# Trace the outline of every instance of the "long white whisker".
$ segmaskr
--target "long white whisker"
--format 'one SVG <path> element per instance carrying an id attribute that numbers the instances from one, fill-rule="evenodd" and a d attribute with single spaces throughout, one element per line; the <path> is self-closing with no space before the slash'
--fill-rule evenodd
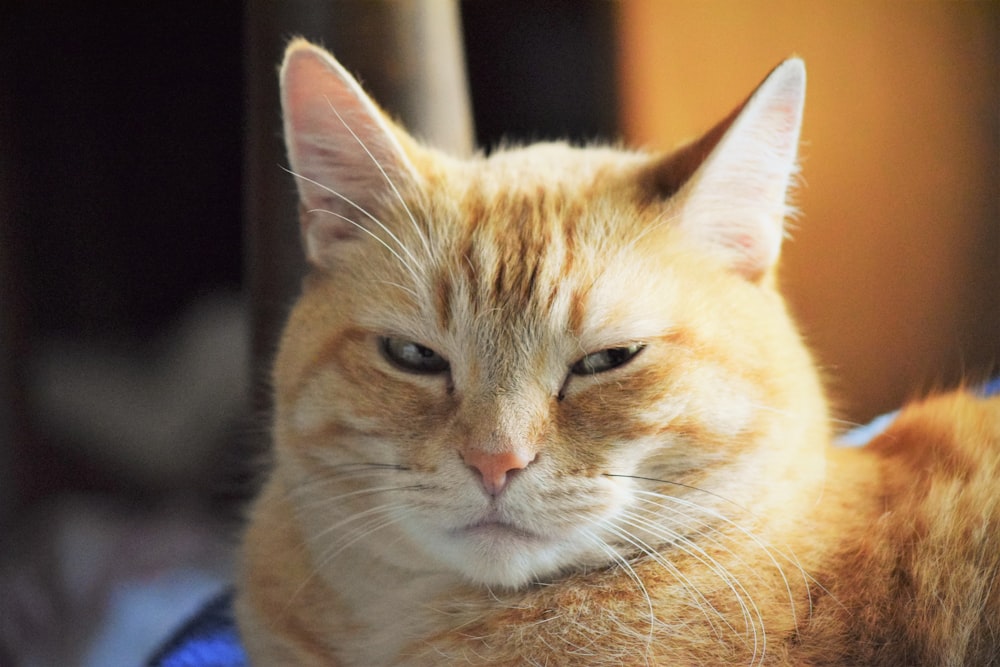
<path id="1" fill-rule="evenodd" d="M 385 504 L 376 506 L 356 513 L 338 522 L 328 526 L 313 536 L 314 540 L 320 538 L 342 527 L 375 514 L 381 514 L 386 513 L 400 509 L 405 509 L 405 505 L 398 504 Z"/>
<path id="2" fill-rule="evenodd" d="M 366 145 L 350 126 L 337 110 L 331 101 L 327 98 L 327 102 L 331 110 L 344 127 L 357 142 L 371 160 L 387 183 L 402 206 L 409 218 L 413 227 L 424 246 L 425 251 L 428 257 L 432 255 L 428 241 L 419 226 L 415 217 L 393 181 L 385 170 Z M 411 254 L 407 251 L 407 255 Z"/>
<path id="3" fill-rule="evenodd" d="M 313 578 L 343 551 L 362 539 L 377 531 L 401 521 L 406 513 L 393 515 L 391 514 L 406 507 L 397 504 L 395 505 L 384 505 L 352 515 L 350 518 L 322 531 L 317 537 L 327 534 L 331 530 L 372 514 L 382 513 L 390 515 L 388 519 L 373 525 L 369 525 L 360 530 L 355 529 L 349 533 L 350 539 L 345 542 L 338 540 L 333 543 L 334 549 L 323 556 L 310 573 L 289 597 L 285 607 L 286 612 Z"/>
<path id="4" fill-rule="evenodd" d="M 347 549 L 354 544 L 375 532 L 390 525 L 397 523 L 402 519 L 398 516 L 390 516 L 386 519 L 384 519 L 379 523 L 367 525 L 353 529 L 344 537 L 350 539 L 340 540 L 340 546 L 326 557 L 323 562 L 326 563 L 332 560 L 343 551 Z M 383 511 L 387 514 L 399 509 L 406 509 L 406 507 L 398 506 L 386 506 Z"/>
<path id="5" fill-rule="evenodd" d="M 285 168 L 285 170 L 290 174 L 297 179 L 304 181 L 321 189 L 336 197 L 357 210 L 367 217 L 391 238 L 410 258 L 413 262 L 417 262 L 416 258 L 414 257 L 396 235 L 375 216 L 355 201 L 330 187 L 306 176 Z M 357 225 L 358 224 L 343 216 L 339 216 Z"/>
<path id="6" fill-rule="evenodd" d="M 783 568 L 774 556 L 772 549 L 753 533 L 724 515 L 712 509 L 682 498 L 661 493 L 636 489 L 636 494 L 668 501 L 703 513 L 733 528 L 747 537 L 766 554 L 781 578 L 787 591 L 793 619 L 797 626 L 798 615 L 795 602 L 791 587 Z"/>
<path id="7" fill-rule="evenodd" d="M 395 250 L 390 246 L 380 237 L 366 227 L 355 221 L 343 215 L 327 209 L 310 209 L 308 213 L 325 213 L 334 216 L 343 220 L 354 226 L 374 239 L 384 247 L 402 264 L 406 267 L 416 279 L 417 275 L 412 265 L 407 261 Z M 399 240 L 380 223 L 377 224 L 399 244 Z M 401 248 L 406 251 L 405 247 L 400 244 Z"/>
<path id="8" fill-rule="evenodd" d="M 406 267 L 417 282 L 420 281 L 413 265 L 420 264 L 407 247 L 384 223 L 359 204 L 341 193 L 315 180 L 291 170 L 284 169 L 295 178 L 311 184 L 340 199 L 360 212 L 368 218 L 396 244 L 409 258 L 409 262 L 404 261 L 400 255 L 389 247 L 385 241 L 359 223 L 343 215 L 324 209 L 313 209 L 309 212 L 323 212 L 334 215 L 346 221 L 365 232 L 377 240 L 385 247 Z"/>
<path id="9" fill-rule="evenodd" d="M 650 521 L 628 511 L 620 519 L 623 523 L 648 533 L 661 540 L 670 542 L 672 547 L 688 555 L 704 565 L 721 579 L 731 591 L 741 610 L 748 631 L 752 633 L 755 658 L 759 647 L 762 655 L 766 647 L 766 636 L 762 614 L 749 592 L 741 582 L 699 545 L 667 527 Z M 646 543 L 630 533 L 643 549 L 650 549 Z M 736 633 L 736 629 L 729 622 L 725 623 Z M 761 630 L 759 638 L 757 630 L 758 624 Z M 658 559 L 663 557 L 658 554 Z"/>
<path id="10" fill-rule="evenodd" d="M 654 640 L 656 617 L 652 600 L 641 578 L 628 561 L 609 546 L 598 536 L 588 529 L 582 529 L 582 534 L 592 541 L 600 549 L 623 568 L 630 579 L 634 581 L 646 601 L 649 614 L 649 629 L 646 641 L 646 648 L 644 660 L 648 665 L 648 658 L 649 650 Z"/>
<path id="11" fill-rule="evenodd" d="M 419 488 L 418 485 L 397 485 L 395 486 L 388 486 L 364 488 L 332 496 L 315 498 L 312 501 L 300 502 L 296 505 L 301 509 L 313 509 L 334 506 L 339 502 L 345 499 L 353 497 L 410 489 Z"/>
<path id="12" fill-rule="evenodd" d="M 699 541 L 707 542 L 735 559 L 737 563 L 747 566 L 747 570 L 753 572 L 754 568 L 749 567 L 745 559 L 738 553 L 713 536 L 712 533 L 726 535 L 711 524 L 678 509 L 665 506 L 659 502 L 640 498 L 641 501 L 651 505 L 660 511 L 667 510 L 684 521 L 679 524 L 692 532 L 697 536 Z M 789 556 L 777 551 L 788 560 L 793 563 L 802 576 L 805 585 L 811 613 L 812 607 L 812 597 L 809 587 L 810 576 L 804 570 L 793 554 Z M 640 520 L 652 530 L 663 529 L 692 545 L 696 544 L 671 529 L 667 529 L 654 520 Z M 789 585 L 780 566 L 776 566 L 784 581 L 789 596 L 790 606 L 794 619 L 796 607 Z M 692 522 L 709 530 L 707 531 L 692 526 Z M 749 534 L 744 529 L 739 528 L 740 534 Z M 652 510 L 642 510 L 653 514 Z M 771 556 L 766 546 L 764 550 Z M 761 573 L 757 573 L 759 579 Z"/>
<path id="13" fill-rule="evenodd" d="M 419 296 L 417 292 L 405 286 L 395 282 L 383 280 L 379 280 L 378 283 L 396 287 L 406 292 L 411 296 L 417 299 Z"/>
<path id="14" fill-rule="evenodd" d="M 712 533 L 723 535 L 714 525 L 702 519 L 697 518 L 677 508 L 665 506 L 659 501 L 646 498 L 637 498 L 641 502 L 650 505 L 658 511 L 670 511 L 672 515 L 681 519 L 677 524 L 694 533 L 701 540 L 708 542 L 722 551 L 736 558 L 737 562 L 746 565 L 745 561 L 741 556 L 714 537 Z M 654 517 L 659 518 L 659 513 L 651 509 L 638 508 Z M 650 526 L 661 526 L 653 519 L 646 519 Z M 684 536 L 670 529 L 670 535 L 678 535 L 682 540 Z M 698 526 L 708 529 L 702 531 Z"/>
<path id="15" fill-rule="evenodd" d="M 384 476 L 405 471 L 405 468 L 396 466 L 375 464 L 325 465 L 321 458 L 317 457 L 313 459 L 317 464 L 324 465 L 322 472 L 311 475 L 309 479 L 297 483 L 289 487 L 285 492 L 287 497 L 309 495 L 317 487 L 335 485 L 346 478 L 355 479 L 363 477 Z M 403 485 L 402 489 L 410 485 Z"/>
<path id="16" fill-rule="evenodd" d="M 655 549 L 627 531 L 605 523 L 606 528 L 620 539 L 630 544 L 648 556 L 661 567 L 670 572 L 689 594 L 695 607 L 700 610 L 711 627 L 718 633 L 716 623 L 708 613 L 709 608 L 734 634 L 738 634 L 737 630 L 680 569 L 668 560 Z"/>
<path id="17" fill-rule="evenodd" d="M 810 616 L 813 608 L 811 585 L 815 585 L 832 597 L 830 591 L 804 569 L 794 552 L 790 550 L 786 553 L 776 547 L 764 545 L 745 529 L 737 524 L 732 524 L 740 533 L 750 536 L 767 554 L 776 553 L 791 563 L 801 576 L 805 587 Z M 676 508 L 666 506 L 656 500 L 638 499 L 653 506 L 658 510 L 666 510 L 684 519 L 684 526 L 694 531 L 700 538 L 708 541 L 720 549 L 733 556 L 742 564 L 746 564 L 745 560 L 738 554 L 708 533 L 692 527 L 691 522 L 695 522 L 717 533 L 722 534 L 711 523 L 695 517 Z M 794 617 L 796 607 L 787 581 L 784 582 L 789 593 L 791 606 Z M 781 572 L 784 568 L 775 563 L 777 569 Z"/>

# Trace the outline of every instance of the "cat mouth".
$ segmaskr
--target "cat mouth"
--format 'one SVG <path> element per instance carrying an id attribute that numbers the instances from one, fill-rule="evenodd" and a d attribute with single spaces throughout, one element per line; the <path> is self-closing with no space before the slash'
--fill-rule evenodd
<path id="1" fill-rule="evenodd" d="M 491 518 L 486 518 L 449 531 L 456 537 L 475 537 L 497 539 L 513 539 L 531 541 L 541 541 L 543 537 L 507 521 Z"/>

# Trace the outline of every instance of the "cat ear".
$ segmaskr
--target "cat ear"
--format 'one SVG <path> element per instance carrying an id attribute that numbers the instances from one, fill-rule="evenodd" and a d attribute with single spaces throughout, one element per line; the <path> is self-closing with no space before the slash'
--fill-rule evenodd
<path id="1" fill-rule="evenodd" d="M 660 180 L 684 181 L 674 200 L 680 203 L 679 227 L 702 246 L 721 255 L 731 268 L 751 280 L 760 280 L 777 262 L 784 233 L 784 219 L 789 213 L 788 192 L 797 169 L 796 157 L 805 95 L 805 68 L 801 59 L 791 58 L 776 67 L 744 104 L 699 140 L 671 158 L 660 167 L 664 172 Z"/>
<path id="2" fill-rule="evenodd" d="M 280 73 L 281 94 L 285 140 L 291 169 L 296 179 L 300 200 L 302 232 L 308 261 L 318 266 L 328 265 L 339 246 L 346 240 L 356 237 L 372 226 L 378 227 L 376 210 L 385 193 L 396 196 L 397 186 L 414 177 L 415 171 L 391 123 L 351 75 L 326 51 L 302 39 L 295 39 L 288 45 Z"/>

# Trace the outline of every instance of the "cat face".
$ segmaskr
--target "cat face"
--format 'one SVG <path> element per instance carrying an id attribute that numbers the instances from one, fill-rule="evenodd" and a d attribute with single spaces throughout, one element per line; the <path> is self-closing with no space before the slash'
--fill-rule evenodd
<path id="1" fill-rule="evenodd" d="M 788 452 L 773 443 L 800 441 L 791 434 L 813 422 L 822 403 L 809 360 L 772 285 L 801 110 L 802 64 L 786 62 L 737 113 L 701 139 L 667 158 L 600 148 L 544 144 L 460 162 L 420 146 L 384 117 L 338 64 L 317 48 L 297 41 L 289 49 L 282 75 L 286 138 L 301 197 L 303 236 L 313 270 L 287 327 L 275 371 L 277 460 L 320 568 L 336 568 L 337 555 L 350 548 L 420 571 L 452 571 L 479 585 L 516 587 L 583 567 L 598 567 L 665 543 L 677 543 L 754 499 L 788 475 Z"/>

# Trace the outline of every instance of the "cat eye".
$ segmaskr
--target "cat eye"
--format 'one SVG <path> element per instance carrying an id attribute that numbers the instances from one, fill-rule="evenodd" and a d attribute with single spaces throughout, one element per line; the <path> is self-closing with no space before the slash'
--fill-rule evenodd
<path id="1" fill-rule="evenodd" d="M 592 375 L 608 371 L 621 366 L 629 362 L 640 352 L 644 349 L 645 345 L 641 343 L 634 343 L 629 345 L 605 349 L 585 356 L 573 364 L 570 368 L 570 372 L 575 375 Z"/>
<path id="2" fill-rule="evenodd" d="M 381 350 L 386 359 L 391 363 L 402 370 L 413 373 L 426 374 L 437 374 L 447 372 L 450 368 L 449 362 L 434 350 L 415 342 L 400 338 L 386 336 L 381 338 Z"/>

